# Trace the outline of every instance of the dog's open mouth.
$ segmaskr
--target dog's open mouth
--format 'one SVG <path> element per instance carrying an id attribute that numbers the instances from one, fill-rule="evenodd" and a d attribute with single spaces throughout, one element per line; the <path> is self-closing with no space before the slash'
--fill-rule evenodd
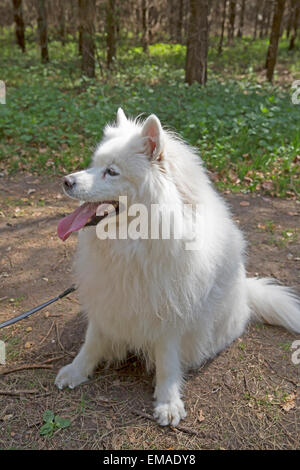
<path id="1" fill-rule="evenodd" d="M 89 226 L 95 226 L 112 212 L 112 205 L 115 213 L 118 214 L 119 210 L 119 205 L 118 201 L 104 201 L 102 202 L 85 202 L 69 215 L 60 220 L 57 230 L 58 236 L 64 241 L 70 236 L 72 232 L 77 231 L 84 227 Z"/>

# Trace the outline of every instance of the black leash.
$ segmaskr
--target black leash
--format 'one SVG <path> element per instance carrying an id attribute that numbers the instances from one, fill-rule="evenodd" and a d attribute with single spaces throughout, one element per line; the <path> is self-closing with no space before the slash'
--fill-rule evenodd
<path id="1" fill-rule="evenodd" d="M 44 303 L 28 311 L 13 318 L 2 323 L 0 323 L 0 329 L 13 324 L 27 317 L 40 310 L 57 301 L 68 295 L 76 290 L 76 288 L 74 285 L 69 288 L 59 295 Z"/>

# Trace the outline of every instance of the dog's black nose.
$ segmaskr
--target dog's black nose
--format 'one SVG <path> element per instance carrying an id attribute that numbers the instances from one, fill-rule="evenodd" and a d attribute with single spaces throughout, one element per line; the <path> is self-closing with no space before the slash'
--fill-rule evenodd
<path id="1" fill-rule="evenodd" d="M 66 190 L 72 189 L 76 183 L 75 180 L 76 179 L 72 176 L 65 176 L 63 179 L 63 184 Z"/>

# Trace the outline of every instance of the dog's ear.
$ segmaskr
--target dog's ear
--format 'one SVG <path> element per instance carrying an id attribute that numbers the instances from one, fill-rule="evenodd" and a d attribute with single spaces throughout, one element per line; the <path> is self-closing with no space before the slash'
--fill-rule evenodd
<path id="1" fill-rule="evenodd" d="M 117 125 L 119 126 L 126 123 L 127 121 L 126 115 L 125 114 L 123 110 L 121 109 L 123 108 L 118 108 L 116 120 Z"/>
<path id="2" fill-rule="evenodd" d="M 142 131 L 142 137 L 146 138 L 146 151 L 148 155 L 151 160 L 162 160 L 163 144 L 163 130 L 160 122 L 158 118 L 153 114 L 148 117 L 143 126 Z"/>

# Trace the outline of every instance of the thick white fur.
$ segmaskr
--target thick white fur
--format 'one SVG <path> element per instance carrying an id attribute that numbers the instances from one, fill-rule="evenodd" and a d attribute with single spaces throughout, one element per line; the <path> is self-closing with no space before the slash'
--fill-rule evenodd
<path id="1" fill-rule="evenodd" d="M 215 355 L 242 334 L 253 312 L 256 318 L 300 332 L 300 301 L 285 288 L 277 286 L 264 279 L 247 279 L 244 266 L 245 242 L 225 203 L 213 188 L 195 151 L 171 133 L 163 131 L 157 118 L 151 115 L 145 123 L 127 120 L 122 110 L 118 110 L 116 126 L 106 126 L 103 140 L 96 150 L 91 168 L 83 172 L 75 173 L 76 186 L 69 196 L 86 201 L 112 200 L 127 194 L 129 204 L 136 202 L 146 204 L 175 204 L 179 216 L 184 203 L 198 204 L 201 215 L 197 236 L 197 251 L 186 251 L 184 240 L 98 240 L 94 226 L 79 231 L 77 255 L 75 261 L 76 281 L 83 310 L 87 313 L 89 320 L 85 343 L 74 361 L 61 369 L 56 379 L 58 388 L 68 386 L 72 388 L 88 379 L 99 362 L 125 359 L 128 349 L 142 353 L 150 366 L 154 364 L 156 371 L 155 404 L 154 415 L 161 425 L 176 425 L 186 415 L 181 397 L 182 374 L 185 367 L 196 367 Z M 104 176 L 105 169 L 111 165 L 120 176 Z"/>

